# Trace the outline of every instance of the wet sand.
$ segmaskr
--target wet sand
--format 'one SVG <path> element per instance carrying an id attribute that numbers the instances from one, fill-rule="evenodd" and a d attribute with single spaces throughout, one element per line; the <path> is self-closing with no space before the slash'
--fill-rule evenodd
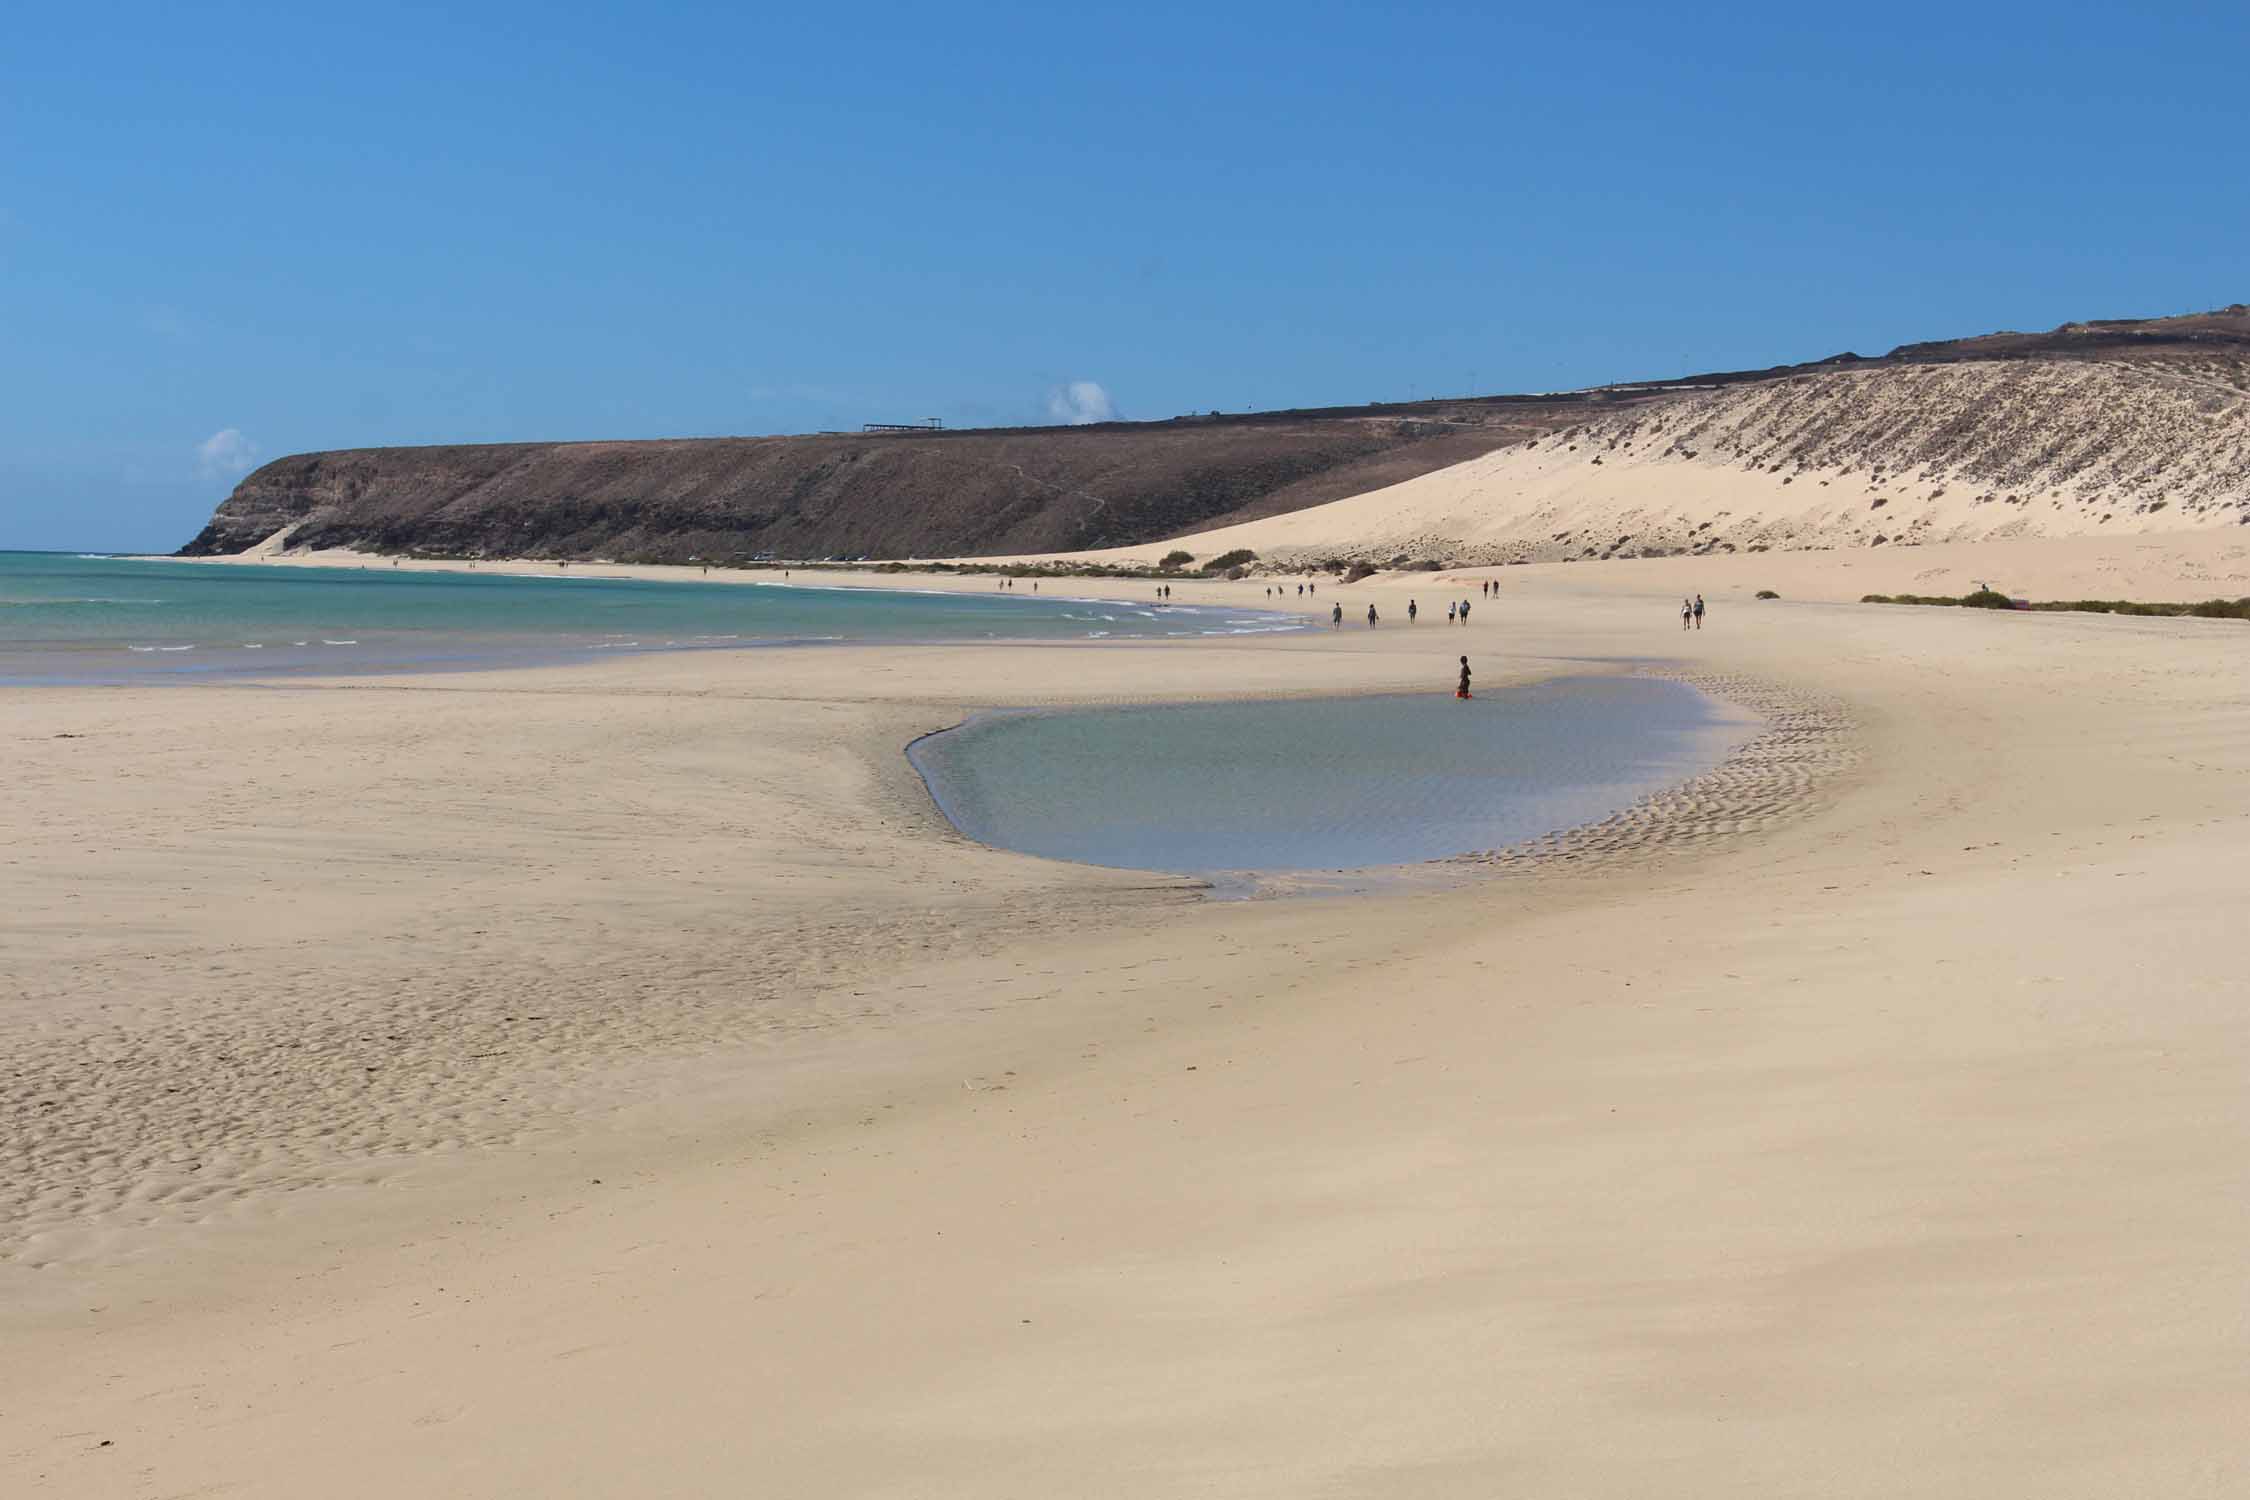
<path id="1" fill-rule="evenodd" d="M 19 792 L 5 808 L 6 967 L 0 1479 L 28 1494 L 1434 1495 L 1520 1493 L 2223 1495 L 2242 1487 L 2245 1077 L 2250 1051 L 2236 933 L 2249 864 L 2250 682 L 2239 625 L 1744 601 L 1720 568 L 1710 629 L 1683 637 L 1666 602 L 1689 576 L 1654 565 L 1507 570 L 1507 595 L 1474 621 L 1229 642 L 775 652 L 322 687 L 58 690 L 0 696 Z M 953 835 L 899 754 L 909 739 L 985 706 L 1450 687 L 1461 650 L 1487 685 L 1654 659 L 1801 716 L 1725 780 L 1533 862 L 1451 867 L 1426 889 L 1214 905 L 1183 880 L 1020 859 Z M 1789 594 L 1849 588 L 1820 557 L 1774 561 Z M 1327 598 L 1440 598 L 1428 575 Z M 2028 589 L 2042 554 L 2026 543 L 2009 581 Z"/>

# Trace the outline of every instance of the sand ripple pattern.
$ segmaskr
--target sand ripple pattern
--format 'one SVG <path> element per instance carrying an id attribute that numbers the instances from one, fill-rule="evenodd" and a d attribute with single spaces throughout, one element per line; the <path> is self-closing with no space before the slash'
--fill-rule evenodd
<path id="1" fill-rule="evenodd" d="M 1558 866 L 1597 869 L 1679 853 L 1699 852 L 1718 842 L 1761 832 L 1811 812 L 1821 805 L 1821 794 L 1859 759 L 1851 718 L 1840 700 L 1815 696 L 1742 675 L 1653 671 L 1647 674 L 1679 681 L 1757 714 L 1767 726 L 1717 767 L 1682 784 L 1644 797 L 1600 823 L 1555 832 L 1508 848 L 1461 859 L 1505 871 L 1553 873 Z"/>

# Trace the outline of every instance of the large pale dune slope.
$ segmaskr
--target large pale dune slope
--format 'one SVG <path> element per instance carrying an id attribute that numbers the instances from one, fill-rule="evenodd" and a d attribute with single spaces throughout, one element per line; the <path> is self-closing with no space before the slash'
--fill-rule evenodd
<path id="1" fill-rule="evenodd" d="M 1177 544 L 1203 558 L 1244 546 L 1280 564 L 1344 557 L 1396 565 L 1428 559 L 1462 565 L 2210 530 L 2250 522 L 2250 363 L 2228 352 L 2194 360 L 1990 361 L 1801 374 L 1630 409 L 1398 484 L 1314 508 L 1113 555 L 1152 556 Z"/>

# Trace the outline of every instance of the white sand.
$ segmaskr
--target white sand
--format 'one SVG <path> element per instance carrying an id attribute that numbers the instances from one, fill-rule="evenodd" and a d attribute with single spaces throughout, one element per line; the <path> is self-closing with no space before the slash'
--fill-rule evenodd
<path id="1" fill-rule="evenodd" d="M 2250 593 L 2250 369 L 2221 358 L 2201 362 L 1997 362 L 1837 372 L 1745 385 L 1593 417 L 1578 427 L 1345 500 L 1164 543 L 1079 555 L 1152 561 L 1177 545 L 1203 560 L 1243 547 L 1270 561 L 1330 558 L 1491 563 L 1899 547 L 2062 538 L 2144 538 L 2199 547 L 2220 555 L 2215 584 Z"/>
<path id="2" fill-rule="evenodd" d="M 48 1495 L 1858 1495 L 2223 1496 L 2244 1490 L 2250 1037 L 2237 933 L 2250 872 L 2250 634 L 2237 623 L 2007 615 L 1805 602 L 1908 587 L 1883 551 L 1504 569 L 1505 597 L 1474 621 L 1231 642 L 768 652 L 329 687 L 39 690 L 0 695 L 16 795 L 0 814 L 6 945 L 0 1493 Z M 1511 677 L 1652 657 L 1843 699 L 1860 757 L 1821 764 L 1808 797 L 1752 812 L 1690 808 L 1592 862 L 1364 897 L 1211 905 L 1172 880 L 1046 864 L 963 844 L 930 813 L 897 750 L 972 705 L 1428 685 L 1465 649 L 1486 692 Z M 2166 550 L 2002 542 L 1916 566 L 1990 568 L 2023 593 L 2095 576 L 2133 598 L 2238 562 L 2195 537 Z M 1455 584 L 1424 575 L 1320 596 L 1427 603 Z M 1671 601 L 1696 588 L 1715 601 L 1709 629 L 1682 637 Z M 1260 600 L 1258 582 L 1181 591 Z"/>

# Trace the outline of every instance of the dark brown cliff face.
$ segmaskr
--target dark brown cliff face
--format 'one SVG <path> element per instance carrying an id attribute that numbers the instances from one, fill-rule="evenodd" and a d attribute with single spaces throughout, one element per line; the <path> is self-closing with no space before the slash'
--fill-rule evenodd
<path id="1" fill-rule="evenodd" d="M 183 554 L 239 553 L 291 525 L 290 547 L 348 547 L 379 552 L 671 562 L 833 557 L 943 557 L 1067 551 L 1132 545 L 1305 508 L 1403 481 L 1583 423 L 1635 419 L 1619 408 L 1661 407 L 1740 387 L 1837 382 L 1884 368 L 2021 361 L 2118 365 L 2195 380 L 2206 367 L 2250 357 L 2250 306 L 2179 317 L 2068 324 L 2046 333 L 2007 333 L 1903 346 L 1875 360 L 1845 354 L 1820 362 L 1535 396 L 1488 397 L 1094 426 L 868 436 L 853 435 L 361 449 L 283 457 L 248 476 Z M 1951 426 L 2005 460 L 2017 440 L 1986 404 L 1951 414 Z M 1762 440 L 1794 453 L 1823 434 L 1809 415 Z M 2241 392 L 2220 383 L 2208 399 L 2235 404 Z"/>
<path id="2" fill-rule="evenodd" d="M 291 548 L 347 546 L 382 552 L 668 561 L 847 556 L 949 556 L 1093 548 L 1165 537 L 1269 501 L 1289 510 L 1388 483 L 1489 451 L 1518 433 L 1513 423 L 1473 428 L 1398 417 L 1197 422 L 891 436 L 839 436 L 344 450 L 280 458 L 247 477 L 184 554 L 237 553 L 292 524 Z"/>

